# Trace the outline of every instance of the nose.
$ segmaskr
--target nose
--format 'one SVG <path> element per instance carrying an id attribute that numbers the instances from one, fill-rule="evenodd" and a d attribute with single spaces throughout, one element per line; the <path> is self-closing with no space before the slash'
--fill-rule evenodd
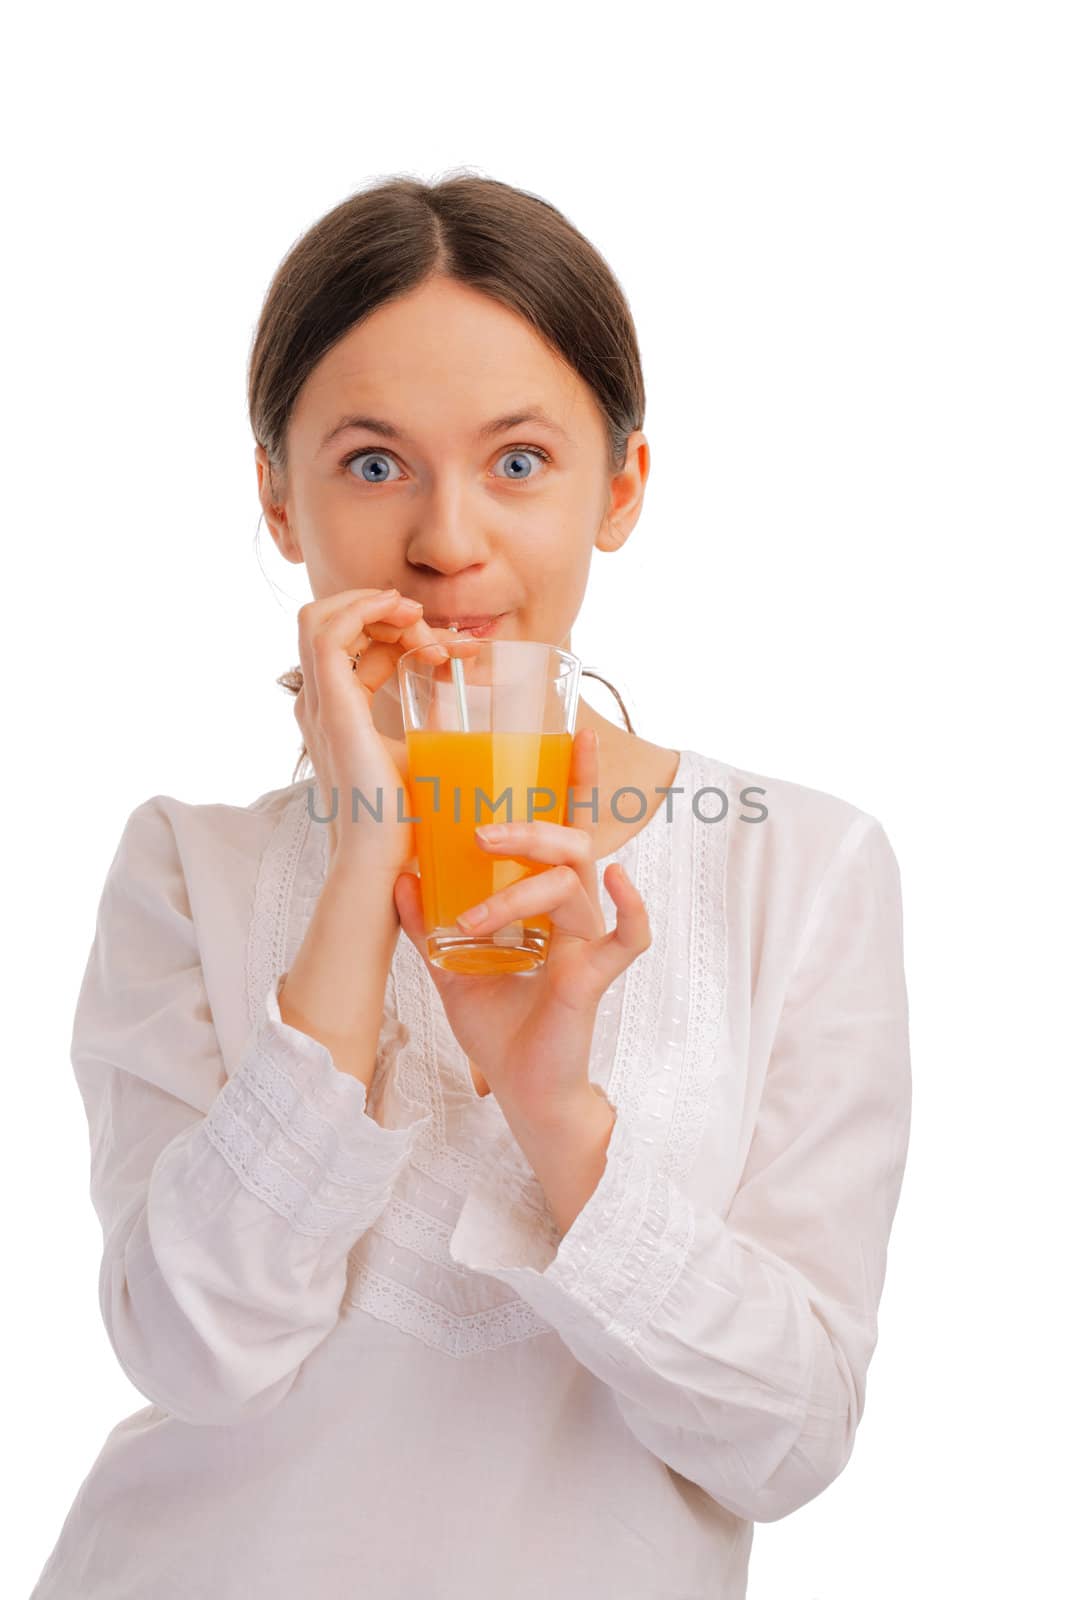
<path id="1" fill-rule="evenodd" d="M 490 556 L 490 542 L 469 504 L 458 490 L 442 483 L 434 492 L 426 496 L 416 514 L 417 523 L 408 540 L 406 554 L 412 568 L 452 576 L 482 567 Z"/>

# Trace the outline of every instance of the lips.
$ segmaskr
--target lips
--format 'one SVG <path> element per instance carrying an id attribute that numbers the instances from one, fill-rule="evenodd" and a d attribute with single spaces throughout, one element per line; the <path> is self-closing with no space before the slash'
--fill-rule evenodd
<path id="1" fill-rule="evenodd" d="M 476 639 L 489 637 L 494 634 L 501 621 L 507 616 L 507 612 L 489 616 L 444 616 L 437 618 L 423 618 L 431 628 L 444 629 L 455 623 L 458 629 L 468 637 Z"/>
<path id="2" fill-rule="evenodd" d="M 495 620 L 503 613 L 468 615 L 457 615 L 453 614 L 433 616 L 424 613 L 424 620 L 429 626 L 437 628 L 448 628 L 454 623 L 458 628 L 481 627 Z"/>

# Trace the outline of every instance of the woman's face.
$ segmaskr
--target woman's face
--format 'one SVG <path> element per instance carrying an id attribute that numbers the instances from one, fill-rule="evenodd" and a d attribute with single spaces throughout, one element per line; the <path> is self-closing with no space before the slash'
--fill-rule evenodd
<path id="1" fill-rule="evenodd" d="M 649 466 L 649 446 L 642 432 L 631 434 L 626 463 L 617 474 L 609 464 L 605 426 L 586 383 L 545 345 L 524 319 L 490 298 L 450 279 L 435 278 L 381 308 L 339 341 L 314 368 L 298 395 L 289 423 L 289 471 L 274 503 L 262 448 L 256 450 L 261 502 L 274 540 L 287 560 L 306 563 L 314 599 L 352 588 L 396 588 L 421 603 L 430 626 L 447 626 L 452 619 L 504 613 L 492 636 L 541 640 L 567 648 L 586 585 L 593 549 L 614 550 L 624 542 L 638 517 Z"/>

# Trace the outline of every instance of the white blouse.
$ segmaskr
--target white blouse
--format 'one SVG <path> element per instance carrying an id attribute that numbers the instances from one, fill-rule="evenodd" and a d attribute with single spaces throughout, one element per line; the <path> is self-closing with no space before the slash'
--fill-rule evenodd
<path id="1" fill-rule="evenodd" d="M 107 876 L 73 1027 L 72 1060 L 91 1136 L 91 1198 L 103 1227 L 100 1309 L 119 1364 L 149 1403 L 111 1430 L 77 1495 L 30 1600 L 545 1600 L 735 1600 L 744 1596 L 753 1522 L 777 1520 L 817 1496 L 846 1466 L 859 1422 L 909 1135 L 911 1084 L 898 865 L 880 822 L 842 799 L 683 751 L 675 788 L 634 836 L 596 864 L 606 924 L 615 920 L 603 868 L 621 859 L 648 906 L 654 940 L 606 993 L 599 1008 L 589 1072 L 617 1111 L 601 1182 L 561 1241 L 539 1185 L 492 1094 L 479 1097 L 432 980 L 401 929 L 391 967 L 372 1089 L 335 1067 L 326 1047 L 281 1020 L 276 991 L 302 940 L 326 872 L 326 829 L 311 820 L 311 783 L 271 791 L 246 807 L 151 797 L 131 812 Z"/>

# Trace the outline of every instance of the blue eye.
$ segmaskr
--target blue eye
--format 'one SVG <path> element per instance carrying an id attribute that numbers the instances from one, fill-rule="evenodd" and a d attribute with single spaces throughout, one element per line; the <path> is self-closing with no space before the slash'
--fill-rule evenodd
<path id="1" fill-rule="evenodd" d="M 374 484 L 390 481 L 387 477 L 382 474 L 379 463 L 394 460 L 389 453 L 381 450 L 365 448 L 346 457 L 342 464 L 346 468 L 354 462 L 370 460 L 374 463 L 376 468 L 374 476 L 368 477 L 361 473 L 363 481 Z"/>
<path id="2" fill-rule="evenodd" d="M 387 468 L 383 471 L 381 463 L 396 463 L 390 452 L 375 448 L 365 447 L 343 458 L 341 465 L 345 470 L 356 462 L 372 465 L 373 476 L 361 470 L 358 475 L 361 481 L 374 485 L 398 480 L 387 477 Z M 501 458 L 510 464 L 525 455 L 537 458 L 546 465 L 551 460 L 547 453 L 538 447 L 525 446 L 508 449 Z M 517 474 L 508 470 L 504 475 L 510 482 L 523 483 L 538 475 L 529 472 Z"/>
<path id="3" fill-rule="evenodd" d="M 537 457 L 544 463 L 548 463 L 547 453 L 536 447 L 516 447 L 506 451 L 502 459 L 509 463 L 514 462 L 516 458 L 526 455 Z M 506 472 L 505 476 L 512 482 L 522 482 L 529 481 L 530 473 L 517 477 L 510 472 Z"/>

